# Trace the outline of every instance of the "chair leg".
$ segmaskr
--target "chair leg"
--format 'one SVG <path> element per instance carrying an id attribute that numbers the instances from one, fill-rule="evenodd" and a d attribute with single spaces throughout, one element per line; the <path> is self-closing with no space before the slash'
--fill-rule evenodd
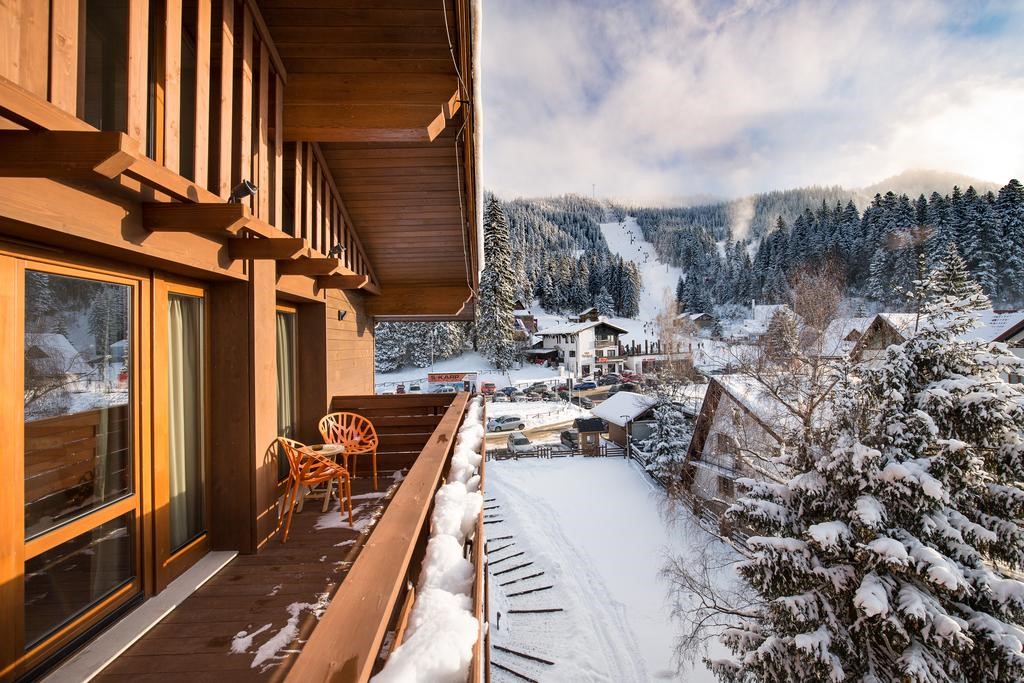
<path id="1" fill-rule="evenodd" d="M 358 453 L 351 453 L 352 468 L 350 471 L 350 476 L 354 478 L 356 475 L 356 467 L 358 459 Z"/>
<path id="2" fill-rule="evenodd" d="M 353 526 L 352 495 L 351 490 L 351 481 L 349 476 L 345 476 L 346 496 L 349 520 L 350 527 Z"/>
<path id="3" fill-rule="evenodd" d="M 374 490 L 377 491 L 378 490 L 377 467 L 377 453 L 376 449 L 374 449 L 371 456 L 372 458 L 373 480 Z"/>
<path id="4" fill-rule="evenodd" d="M 297 481 L 294 486 L 294 490 L 291 503 L 288 507 L 288 512 L 286 524 L 284 528 L 284 531 L 281 542 L 286 543 L 290 529 L 290 526 L 295 509 L 295 499 L 298 495 L 301 485 Z"/>
<path id="5" fill-rule="evenodd" d="M 322 511 L 326 513 L 328 511 L 331 494 L 334 482 L 333 480 L 328 480 L 325 485 L 326 486 L 324 496 L 323 498 Z M 339 498 L 341 493 L 340 486 L 339 487 Z"/>

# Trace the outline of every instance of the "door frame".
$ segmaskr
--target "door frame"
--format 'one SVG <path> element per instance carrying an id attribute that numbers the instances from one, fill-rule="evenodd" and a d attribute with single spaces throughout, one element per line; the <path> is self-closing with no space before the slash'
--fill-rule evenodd
<path id="1" fill-rule="evenodd" d="M 0 335 L 7 353 L 0 355 L 0 387 L 24 387 L 25 276 L 28 270 L 131 286 L 130 327 L 132 342 L 129 348 L 131 437 L 133 493 L 70 520 L 26 542 L 24 527 L 24 398 L 21 390 L 0 391 L 0 427 L 9 435 L 0 466 L 0 560 L 0 615 L 9 620 L 0 633 L 0 678 L 20 676 L 60 650 L 138 596 L 152 591 L 152 565 L 145 550 L 149 541 L 146 531 L 152 507 L 147 482 L 151 481 L 151 440 L 145 436 L 150 433 L 151 361 L 150 278 L 148 272 L 136 268 L 103 266 L 88 258 L 76 258 L 57 251 L 0 243 Z M 24 562 L 70 539 L 128 512 L 134 512 L 133 537 L 134 577 L 73 617 L 34 645 L 26 648 L 24 614 Z"/>
<path id="2" fill-rule="evenodd" d="M 211 371 L 210 356 L 211 340 L 210 310 L 207 287 L 199 283 L 159 273 L 153 276 L 153 384 L 152 405 L 153 427 L 153 479 L 152 552 L 155 577 L 153 592 L 159 592 L 210 551 L 211 500 L 211 430 Z M 204 512 L 207 528 L 202 534 L 175 551 L 170 548 L 169 473 L 168 425 L 169 415 L 167 397 L 169 389 L 168 356 L 169 323 L 167 313 L 171 293 L 200 298 L 203 302 L 203 380 L 204 458 Z"/>

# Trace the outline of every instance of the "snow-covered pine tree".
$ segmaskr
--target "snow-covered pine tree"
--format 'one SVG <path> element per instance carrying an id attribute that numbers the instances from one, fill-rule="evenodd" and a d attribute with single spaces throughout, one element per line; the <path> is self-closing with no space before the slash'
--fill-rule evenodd
<path id="1" fill-rule="evenodd" d="M 795 316 L 788 308 L 780 308 L 774 312 L 765 333 L 760 341 L 762 345 L 765 358 L 769 361 L 775 363 L 784 362 L 795 357 L 799 350 L 799 343 L 797 323 Z"/>
<path id="2" fill-rule="evenodd" d="M 597 310 L 599 315 L 609 317 L 614 316 L 614 302 L 606 287 L 602 288 L 594 301 L 594 306 Z"/>
<path id="3" fill-rule="evenodd" d="M 404 334 L 398 329 L 401 324 L 388 322 L 378 322 L 375 327 L 374 337 L 375 363 L 375 372 L 384 373 L 392 372 L 401 368 L 404 361 Z"/>
<path id="4" fill-rule="evenodd" d="M 669 489 L 679 484 L 683 466 L 692 435 L 689 423 L 678 406 L 670 402 L 666 402 L 654 409 L 654 429 L 649 438 L 640 444 L 641 448 L 650 457 L 646 469 Z"/>
<path id="5" fill-rule="evenodd" d="M 488 198 L 484 218 L 484 238 L 485 266 L 480 279 L 477 324 L 481 351 L 496 368 L 504 370 L 512 366 L 515 352 L 513 307 L 514 303 L 514 284 L 509 251 L 509 231 L 503 207 L 498 198 L 492 195 Z"/>
<path id="6" fill-rule="evenodd" d="M 1002 274 L 1003 278 L 1002 287 L 1007 299 L 1019 303 L 1024 297 L 1024 186 L 1016 179 L 1012 179 L 999 191 L 996 203 L 996 209 L 1002 232 L 1000 248 L 1006 259 Z"/>
<path id="7" fill-rule="evenodd" d="M 729 681 L 822 680 L 901 681 L 1024 680 L 1024 584 L 1017 577 L 1024 564 L 1024 396 L 1003 377 L 1022 365 L 1006 348 L 969 338 L 975 310 L 990 305 L 976 284 L 964 279 L 957 258 L 944 262 L 922 282 L 923 320 L 918 334 L 900 346 L 891 346 L 881 367 L 864 370 L 859 381 L 842 383 L 831 415 L 784 456 L 795 475 L 785 483 L 747 482 L 751 490 L 727 512 L 731 522 L 754 532 L 748 543 L 753 553 L 739 571 L 762 598 L 723 635 L 734 656 L 711 663 L 718 676 Z"/>

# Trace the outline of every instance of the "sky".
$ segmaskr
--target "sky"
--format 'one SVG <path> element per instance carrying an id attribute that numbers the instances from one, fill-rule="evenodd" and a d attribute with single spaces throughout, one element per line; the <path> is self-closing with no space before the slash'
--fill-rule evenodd
<path id="1" fill-rule="evenodd" d="M 853 2 L 746 0 L 716 2 L 696 0 L 483 0 L 482 51 L 483 182 L 502 197 L 555 195 L 569 192 L 653 202 L 700 196 L 729 197 L 814 184 L 862 187 L 909 169 L 941 169 L 1001 183 L 1024 172 L 1024 2 L 942 2 L 923 0 Z"/>

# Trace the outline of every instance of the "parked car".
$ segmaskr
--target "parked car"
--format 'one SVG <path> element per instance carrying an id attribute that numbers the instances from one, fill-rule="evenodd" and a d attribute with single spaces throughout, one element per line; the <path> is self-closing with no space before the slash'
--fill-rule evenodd
<path id="1" fill-rule="evenodd" d="M 499 391 L 504 394 L 510 397 L 519 392 L 517 388 L 513 386 L 507 386 L 500 389 Z"/>
<path id="2" fill-rule="evenodd" d="M 406 393 L 406 389 L 404 384 L 398 384 L 395 393 L 399 395 L 405 394 Z"/>
<path id="3" fill-rule="evenodd" d="M 595 389 L 597 388 L 597 384 L 592 381 L 585 381 L 579 383 L 575 385 L 575 389 L 581 391 Z"/>
<path id="4" fill-rule="evenodd" d="M 587 409 L 592 409 L 594 405 L 593 401 L 589 397 L 576 396 L 578 397 L 573 397 L 572 402 L 575 403 L 581 407 Z"/>
<path id="5" fill-rule="evenodd" d="M 528 454 L 533 452 L 534 446 L 526 436 L 521 432 L 515 431 L 508 436 L 506 443 L 506 448 L 511 452 L 517 454 Z"/>
<path id="6" fill-rule="evenodd" d="M 505 395 L 500 393 L 496 393 L 492 398 L 492 402 L 499 403 L 503 403 L 510 402 L 509 397 Z"/>
<path id="7" fill-rule="evenodd" d="M 421 385 L 417 384 L 410 384 L 408 388 L 407 393 L 414 394 L 419 394 L 423 393 Z"/>
<path id="8" fill-rule="evenodd" d="M 538 393 L 542 391 L 546 391 L 551 388 L 545 383 L 541 382 L 536 382 L 527 389 L 528 392 L 533 392 Z"/>
<path id="9" fill-rule="evenodd" d="M 524 392 L 516 390 L 508 394 L 508 398 L 513 402 L 522 402 L 527 400 L 526 395 Z"/>
<path id="10" fill-rule="evenodd" d="M 626 382 L 620 385 L 619 390 L 622 391 L 637 392 L 639 388 L 638 384 L 631 382 Z"/>
<path id="11" fill-rule="evenodd" d="M 548 391 L 539 392 L 541 399 L 547 401 L 558 401 L 558 396 L 554 393 L 548 390 Z"/>
<path id="12" fill-rule="evenodd" d="M 610 396 L 616 393 L 621 390 L 621 385 L 617 384 L 616 385 L 612 385 L 607 388 L 607 395 Z"/>
<path id="13" fill-rule="evenodd" d="M 560 392 L 564 391 L 568 391 L 569 388 L 568 383 L 560 383 L 556 388 L 557 391 Z"/>
<path id="14" fill-rule="evenodd" d="M 541 400 L 541 396 L 537 393 L 531 391 L 525 395 L 525 400 L 533 402 Z"/>
<path id="15" fill-rule="evenodd" d="M 496 386 L 494 382 L 483 382 L 481 386 L 481 393 L 485 395 L 490 395 L 496 393 Z"/>
<path id="16" fill-rule="evenodd" d="M 560 433 L 560 441 L 562 445 L 574 450 L 578 449 L 579 445 L 579 435 L 577 429 L 570 429 L 564 430 Z"/>
<path id="17" fill-rule="evenodd" d="M 525 424 L 520 416 L 506 415 L 489 420 L 487 426 L 487 431 L 492 432 L 496 432 L 517 430 L 521 430 L 525 429 Z"/>
<path id="18" fill-rule="evenodd" d="M 609 375 L 601 378 L 598 382 L 598 386 L 608 386 L 619 383 L 620 381 L 619 377 L 615 375 Z"/>

